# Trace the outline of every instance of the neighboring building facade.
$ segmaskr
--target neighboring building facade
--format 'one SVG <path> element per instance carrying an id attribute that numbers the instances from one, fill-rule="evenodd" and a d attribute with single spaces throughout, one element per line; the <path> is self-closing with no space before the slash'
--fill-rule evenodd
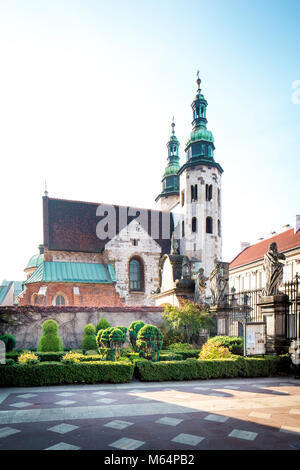
<path id="1" fill-rule="evenodd" d="M 271 237 L 258 242 L 243 249 L 238 256 L 233 259 L 229 267 L 229 284 L 230 288 L 234 287 L 237 292 L 253 289 L 260 289 L 265 287 L 264 256 L 267 251 L 271 243 L 276 242 L 278 251 L 284 254 L 286 258 L 284 262 L 283 279 L 283 283 L 291 281 L 295 278 L 296 274 L 300 274 L 300 216 L 297 215 L 295 228 L 286 227 L 281 233 L 271 235 Z"/>
<path id="2" fill-rule="evenodd" d="M 172 269 L 166 264 L 164 273 L 164 265 L 171 251 L 171 239 L 175 240 L 179 247 L 171 261 L 181 266 L 189 264 L 190 277 L 194 278 L 199 269 L 203 267 L 206 277 L 213 270 L 215 261 L 222 259 L 221 204 L 221 177 L 223 170 L 214 159 L 214 137 L 207 127 L 206 113 L 207 103 L 200 89 L 201 80 L 197 78 L 197 95 L 192 103 L 193 115 L 193 128 L 186 146 L 186 162 L 180 167 L 179 143 L 174 130 L 176 124 L 172 121 L 172 134 L 168 143 L 168 163 L 162 179 L 162 192 L 157 196 L 158 210 L 132 208 L 124 206 L 110 205 L 54 199 L 45 194 L 43 204 L 44 241 L 39 254 L 31 258 L 25 270 L 26 275 L 25 288 L 18 297 L 20 305 L 27 305 L 142 306 L 161 305 L 164 301 L 162 294 L 156 297 L 167 285 L 169 290 L 175 282 L 180 291 L 181 298 L 191 298 L 195 283 L 186 282 L 187 276 L 182 274 L 182 269 Z M 178 298 L 170 302 L 178 305 Z M 183 276 L 185 282 L 179 282 Z"/>
<path id="3" fill-rule="evenodd" d="M 0 286 L 0 306 L 12 306 L 17 304 L 17 297 L 22 290 L 22 282 L 18 281 L 8 281 L 4 280 Z"/>

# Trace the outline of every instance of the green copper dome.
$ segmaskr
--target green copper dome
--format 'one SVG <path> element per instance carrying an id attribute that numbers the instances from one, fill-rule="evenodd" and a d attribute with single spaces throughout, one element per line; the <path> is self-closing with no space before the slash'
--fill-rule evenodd
<path id="1" fill-rule="evenodd" d="M 214 143 L 214 138 L 212 132 L 207 129 L 203 127 L 199 127 L 201 128 L 196 128 L 191 131 L 190 137 L 186 145 L 188 145 L 193 142 L 202 141 L 202 140 L 205 141 L 212 143 Z"/>
<path id="2" fill-rule="evenodd" d="M 44 260 L 44 255 L 42 254 L 39 254 L 32 256 L 29 261 L 25 269 L 33 268 L 34 267 L 38 267 Z"/>
<path id="3" fill-rule="evenodd" d="M 173 175 L 177 175 L 178 171 L 180 168 L 180 167 L 179 163 L 177 163 L 173 162 L 166 167 L 163 177 L 164 179 L 167 176 Z"/>

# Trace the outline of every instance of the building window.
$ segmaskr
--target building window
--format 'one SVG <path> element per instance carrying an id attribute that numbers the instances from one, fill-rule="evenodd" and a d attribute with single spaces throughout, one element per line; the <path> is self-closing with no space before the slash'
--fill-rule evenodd
<path id="1" fill-rule="evenodd" d="M 198 187 L 196 183 L 195 185 L 191 185 L 191 202 L 199 200 L 198 199 Z"/>
<path id="2" fill-rule="evenodd" d="M 38 298 L 37 294 L 34 294 L 33 299 L 33 304 L 36 305 L 38 304 Z"/>
<path id="3" fill-rule="evenodd" d="M 185 228 L 184 221 L 182 221 L 182 237 L 185 237 Z"/>
<path id="4" fill-rule="evenodd" d="M 183 189 L 181 192 L 181 206 L 183 207 L 184 206 L 185 198 L 185 192 Z"/>
<path id="5" fill-rule="evenodd" d="M 211 185 L 206 184 L 206 201 L 210 201 L 212 200 L 213 192 L 213 186 Z"/>
<path id="6" fill-rule="evenodd" d="M 57 305 L 55 306 L 60 306 L 65 305 L 65 300 L 63 296 L 62 295 L 58 295 L 56 298 L 55 304 Z"/>
<path id="7" fill-rule="evenodd" d="M 218 193 L 217 191 L 218 197 L 217 195 L 218 201 L 218 206 L 220 209 L 221 201 L 220 194 L 220 190 L 218 187 Z"/>
<path id="8" fill-rule="evenodd" d="M 221 237 L 221 223 L 219 219 L 218 222 L 218 236 Z"/>
<path id="9" fill-rule="evenodd" d="M 196 217 L 193 217 L 192 220 L 192 232 L 195 232 L 193 233 L 197 232 L 197 221 Z"/>
<path id="10" fill-rule="evenodd" d="M 142 263 L 139 259 L 135 258 L 134 258 L 130 260 L 129 265 L 129 284 L 130 290 L 135 291 L 142 291 L 143 289 L 144 282 L 143 281 L 143 267 Z"/>
<path id="11" fill-rule="evenodd" d="M 206 220 L 206 233 L 212 234 L 213 232 L 213 219 L 211 217 L 207 217 Z"/>

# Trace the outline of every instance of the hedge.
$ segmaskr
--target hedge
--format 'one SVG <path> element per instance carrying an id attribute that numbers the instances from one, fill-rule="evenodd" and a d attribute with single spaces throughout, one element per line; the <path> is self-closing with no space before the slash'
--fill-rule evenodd
<path id="1" fill-rule="evenodd" d="M 135 361 L 135 376 L 142 381 L 154 381 L 185 380 L 208 379 L 237 377 L 263 377 L 289 374 L 290 360 L 289 356 L 268 356 L 263 358 L 252 358 L 236 357 L 232 359 L 205 360 L 189 359 L 182 361 L 170 361 L 154 363 L 146 360 Z"/>
<path id="2" fill-rule="evenodd" d="M 87 383 L 91 384 L 98 383 L 126 383 L 132 380 L 134 369 L 134 365 L 130 363 L 104 362 L 93 362 L 66 364 L 55 362 L 45 362 L 34 365 L 19 364 L 9 365 L 0 365 L 0 386 L 4 387 L 13 386 L 17 387 L 53 385 L 64 384 Z"/>

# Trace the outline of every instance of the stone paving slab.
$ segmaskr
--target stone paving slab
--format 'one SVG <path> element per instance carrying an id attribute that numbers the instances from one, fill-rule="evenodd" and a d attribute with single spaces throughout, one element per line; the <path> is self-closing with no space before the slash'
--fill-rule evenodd
<path id="1" fill-rule="evenodd" d="M 117 385 L 107 384 L 54 387 L 14 388 L 0 390 L 0 450 L 10 449 L 89 450 L 96 449 L 161 450 L 230 449 L 243 450 L 265 449 L 298 450 L 300 443 L 300 382 L 293 379 L 267 378 L 265 379 L 229 379 L 217 381 L 203 381 L 152 383 L 136 383 Z M 31 403 L 27 407 L 11 406 L 25 403 Z"/>

